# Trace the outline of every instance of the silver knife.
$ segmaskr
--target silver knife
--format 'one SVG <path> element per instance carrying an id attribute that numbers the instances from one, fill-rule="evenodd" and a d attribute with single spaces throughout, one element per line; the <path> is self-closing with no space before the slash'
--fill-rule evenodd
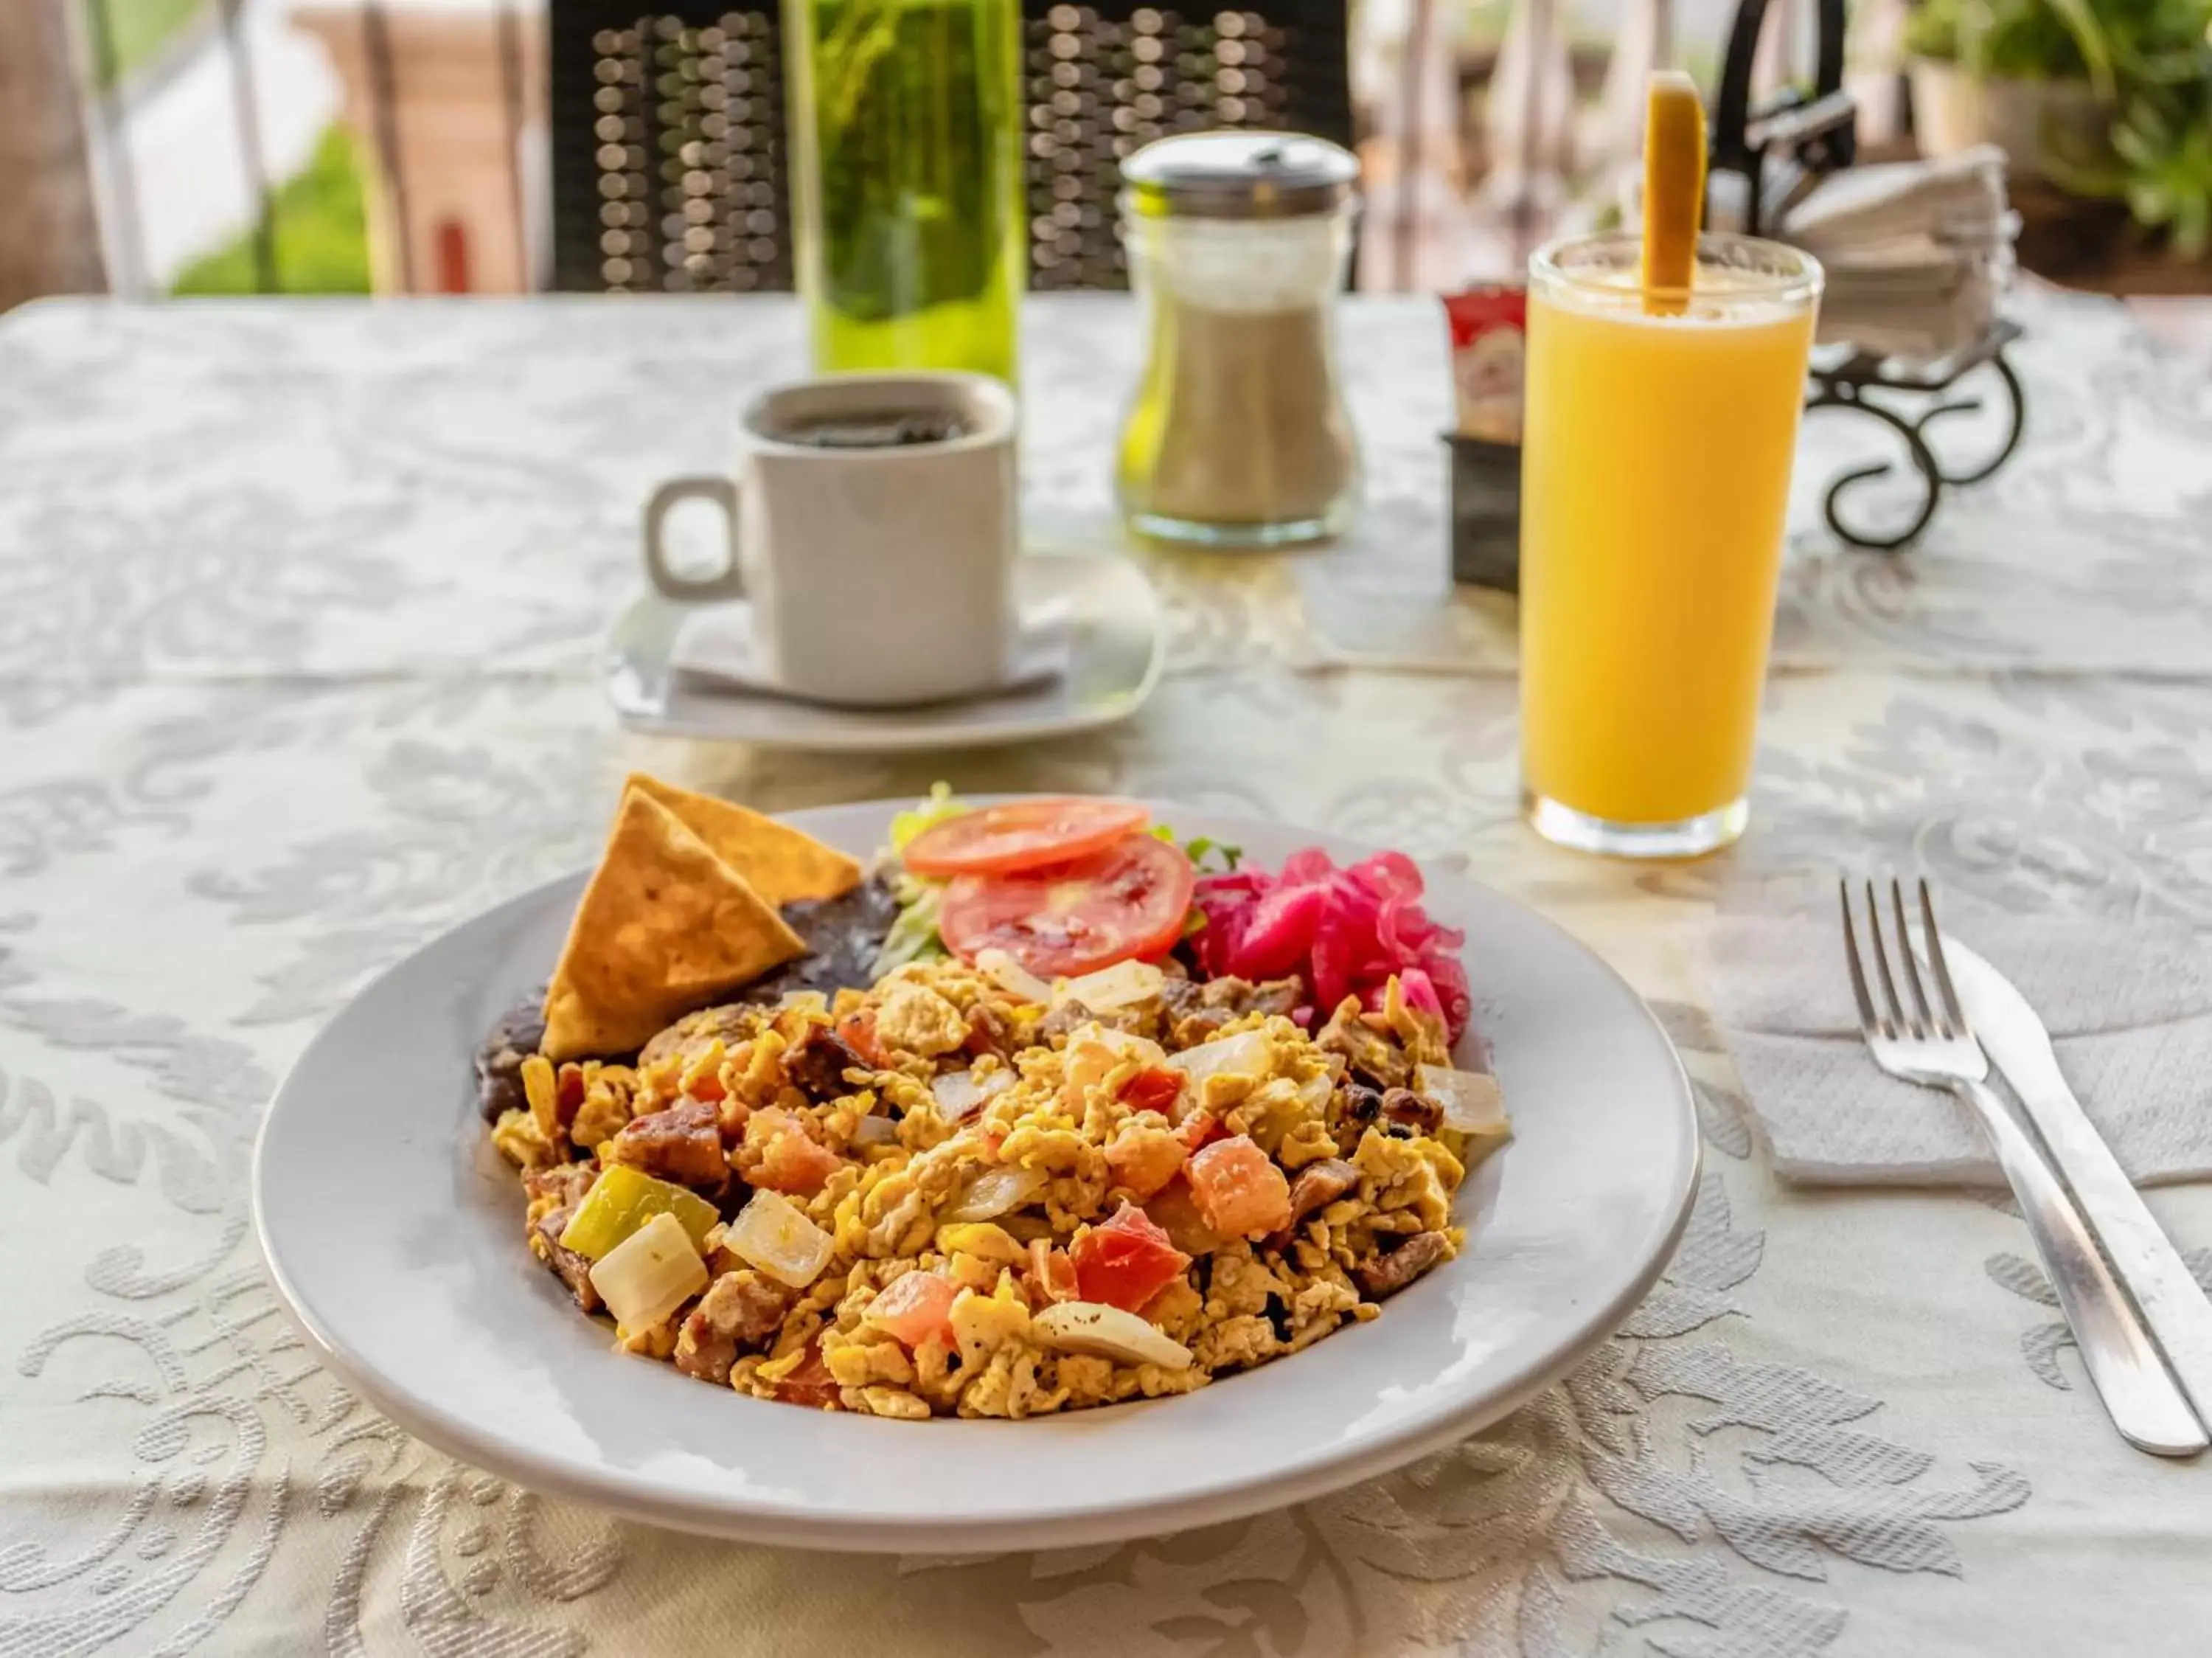
<path id="1" fill-rule="evenodd" d="M 2061 1073 L 2045 1025 L 2017 989 L 1990 963 L 1946 932 L 1942 948 L 1953 983 L 1976 1033 L 2021 1101 L 2081 1210 L 2200 1418 L 2212 1427 L 2212 1304 L 2087 1116 Z"/>

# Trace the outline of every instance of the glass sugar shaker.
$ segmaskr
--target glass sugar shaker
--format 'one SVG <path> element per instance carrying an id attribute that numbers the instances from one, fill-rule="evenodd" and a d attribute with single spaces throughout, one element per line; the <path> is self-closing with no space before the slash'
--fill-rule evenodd
<path id="1" fill-rule="evenodd" d="M 1217 546 L 1277 546 L 1326 539 L 1343 529 L 1358 499 L 1359 456 L 1340 387 L 1334 338 L 1334 300 L 1343 287 L 1355 213 L 1358 161 L 1345 149 L 1316 137 L 1279 133 L 1218 131 L 1167 137 L 1135 152 L 1122 164 L 1121 229 L 1146 338 L 1147 363 L 1121 437 L 1117 479 L 1121 510 L 1133 530 L 1158 539 Z"/>

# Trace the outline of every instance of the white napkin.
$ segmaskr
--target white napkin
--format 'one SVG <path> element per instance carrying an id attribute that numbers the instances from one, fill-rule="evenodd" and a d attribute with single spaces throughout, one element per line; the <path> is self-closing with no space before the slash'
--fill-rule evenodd
<path id="1" fill-rule="evenodd" d="M 2003 1180 L 1971 1110 L 1944 1094 L 1893 1081 L 1878 1072 L 1860 1037 L 1832 888 L 1824 904 L 1808 899 L 1799 914 L 1721 917 L 1710 926 L 1694 954 L 1708 1000 L 1751 1108 L 1768 1136 L 1776 1171 L 1786 1180 L 1803 1185 L 2002 1185 Z M 2061 1070 L 2123 1165 L 2139 1183 L 2171 1182 L 2212 1175 L 2212 951 L 2187 930 L 2166 924 L 2021 918 L 1938 896 L 1938 917 L 2014 982 L 2050 1029 Z"/>
<path id="2" fill-rule="evenodd" d="M 797 699 L 797 695 L 775 684 L 760 661 L 753 637 L 750 603 L 741 600 L 691 611 L 680 624 L 670 652 L 671 667 L 716 691 Z M 1064 599 L 1032 607 L 1020 616 L 1008 674 L 1000 686 L 981 695 L 994 697 L 1030 689 L 1066 675 L 1072 651 L 1073 608 Z"/>
<path id="3" fill-rule="evenodd" d="M 1819 258 L 1826 274 L 1818 327 L 1821 342 L 1847 342 L 1868 350 L 1920 360 L 1944 357 L 1973 344 L 1989 328 L 2013 269 L 2012 245 L 2019 222 L 2008 205 L 2002 151 L 1986 145 L 1942 159 L 1855 168 L 1827 176 L 1785 214 L 1779 235 Z"/>

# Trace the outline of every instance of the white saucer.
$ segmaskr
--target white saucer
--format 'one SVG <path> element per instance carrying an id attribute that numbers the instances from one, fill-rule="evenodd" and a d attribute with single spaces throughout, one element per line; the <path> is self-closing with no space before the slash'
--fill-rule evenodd
<path id="1" fill-rule="evenodd" d="M 881 710 L 842 709 L 702 684 L 670 668 L 670 654 L 686 610 L 648 592 L 614 623 L 602 655 L 607 696 L 626 727 L 654 734 L 824 752 L 890 752 L 991 746 L 1066 734 L 1111 725 L 1133 715 L 1152 693 L 1162 670 L 1165 643 L 1158 600 L 1143 571 L 1124 558 L 1031 552 L 1016 567 L 1017 604 L 1024 615 L 1046 607 L 1066 612 L 1067 640 L 1065 673 L 995 695 L 966 701 Z"/>

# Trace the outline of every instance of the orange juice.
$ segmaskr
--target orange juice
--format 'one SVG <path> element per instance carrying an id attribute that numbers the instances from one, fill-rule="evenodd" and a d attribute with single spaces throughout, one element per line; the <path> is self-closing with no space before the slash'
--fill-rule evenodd
<path id="1" fill-rule="evenodd" d="M 1674 856 L 1712 850 L 1741 832 L 1777 588 L 1790 475 L 1820 283 L 1818 265 L 1797 251 L 1737 237 L 1705 237 L 1692 294 L 1680 314 L 1647 314 L 1637 283 L 1637 238 L 1593 236 L 1540 250 L 1530 268 L 1522 521 L 1521 626 L 1523 783 L 1534 826 L 1553 838 L 1595 850 Z"/>

